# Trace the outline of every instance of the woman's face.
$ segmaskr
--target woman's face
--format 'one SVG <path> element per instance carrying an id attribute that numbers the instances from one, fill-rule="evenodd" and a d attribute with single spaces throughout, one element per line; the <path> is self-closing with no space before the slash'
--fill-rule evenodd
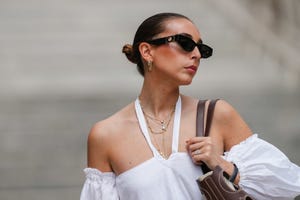
<path id="1" fill-rule="evenodd" d="M 191 83 L 193 78 L 197 71 L 200 61 L 201 56 L 199 51 L 197 47 L 190 52 L 183 50 L 181 46 L 176 42 L 172 42 L 165 44 L 156 46 L 152 44 L 153 67 L 153 71 L 150 73 L 155 73 L 155 76 L 160 76 L 165 80 L 173 82 L 177 85 L 187 85 Z M 185 35 L 191 38 L 195 43 L 199 42 L 200 38 L 200 34 L 198 30 L 194 24 L 190 21 L 186 19 L 182 18 L 175 19 L 169 20 L 165 22 L 165 31 L 156 36 L 155 39 L 174 35 L 179 34 Z"/>

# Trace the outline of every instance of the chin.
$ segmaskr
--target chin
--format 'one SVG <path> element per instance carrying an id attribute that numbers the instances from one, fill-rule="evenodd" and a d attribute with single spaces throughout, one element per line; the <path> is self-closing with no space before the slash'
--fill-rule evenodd
<path id="1" fill-rule="evenodd" d="M 190 85 L 192 83 L 194 76 L 189 75 L 185 74 L 184 75 L 179 77 L 179 75 L 177 78 L 179 85 L 186 86 L 186 85 Z"/>
<path id="2" fill-rule="evenodd" d="M 192 83 L 192 79 L 188 79 L 190 80 L 185 80 L 181 81 L 180 85 L 186 86 L 184 85 L 190 85 Z"/>

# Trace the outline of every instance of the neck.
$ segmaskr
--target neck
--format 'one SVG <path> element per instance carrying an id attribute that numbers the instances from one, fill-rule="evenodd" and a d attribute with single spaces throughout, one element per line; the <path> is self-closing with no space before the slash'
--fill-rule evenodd
<path id="1" fill-rule="evenodd" d="M 170 112 L 174 107 L 179 97 L 179 88 L 177 87 L 168 87 L 167 85 L 161 84 L 147 84 L 145 80 L 143 86 L 141 93 L 139 97 L 141 104 L 144 109 L 145 112 L 152 116 L 160 119 L 164 119 Z"/>

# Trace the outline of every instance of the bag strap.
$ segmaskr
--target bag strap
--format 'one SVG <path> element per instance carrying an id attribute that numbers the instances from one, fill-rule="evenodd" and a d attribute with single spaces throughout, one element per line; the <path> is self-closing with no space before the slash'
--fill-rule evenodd
<path id="1" fill-rule="evenodd" d="M 215 107 L 216 103 L 219 99 L 213 99 L 215 100 L 211 100 L 209 103 L 207 114 L 207 119 L 206 124 L 205 135 L 203 136 L 209 136 L 211 125 L 213 117 Z M 203 122 L 204 124 L 204 121 Z"/>
<path id="2" fill-rule="evenodd" d="M 216 103 L 219 99 L 214 99 L 209 102 L 206 120 L 205 132 L 204 129 L 204 120 L 205 108 L 205 104 L 207 100 L 199 100 L 197 107 L 196 127 L 196 136 L 200 137 L 204 136 L 205 137 L 209 136 L 209 134 L 213 117 L 215 107 Z M 211 171 L 205 163 L 202 163 L 201 166 L 202 170 L 204 174 L 210 171 Z"/>
<path id="3" fill-rule="evenodd" d="M 196 125 L 196 136 L 198 137 L 203 136 L 204 130 L 204 118 L 205 108 L 205 104 L 207 100 L 199 100 L 198 104 L 197 105 Z"/>
<path id="4" fill-rule="evenodd" d="M 200 137 L 201 136 L 209 136 L 209 134 L 213 117 L 215 107 L 216 103 L 219 99 L 213 99 L 215 100 L 211 100 L 209 103 L 206 120 L 206 126 L 204 130 L 204 120 L 205 108 L 205 104 L 207 100 L 199 100 L 197 107 L 196 127 L 196 136 Z"/>

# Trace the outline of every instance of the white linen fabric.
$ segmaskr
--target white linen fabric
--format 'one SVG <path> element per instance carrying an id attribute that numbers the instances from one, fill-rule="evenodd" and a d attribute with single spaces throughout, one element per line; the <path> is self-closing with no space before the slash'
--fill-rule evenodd
<path id="1" fill-rule="evenodd" d="M 197 186 L 196 179 L 203 174 L 201 168 L 193 164 L 188 154 L 183 152 L 178 152 L 178 148 L 181 110 L 181 99 L 179 98 L 176 105 L 175 112 L 173 132 L 172 153 L 168 159 L 164 159 L 155 148 L 151 142 L 144 116 L 138 98 L 135 102 L 135 107 L 141 130 L 153 154 L 152 158 L 124 172 L 117 176 L 111 172 L 107 172 L 103 173 L 96 169 L 86 168 L 84 171 L 86 175 L 86 180 L 83 186 L 80 199 L 85 200 L 170 200 L 199 200 L 202 196 Z M 291 199 L 300 194 L 300 168 L 296 165 L 289 161 L 287 157 L 279 150 L 269 143 L 260 139 L 255 134 L 239 144 L 232 147 L 230 151 L 224 154 L 225 159 L 235 163 L 239 169 L 240 175 L 240 185 L 250 194 L 256 199 L 265 200 L 269 199 L 280 200 Z"/>
<path id="2" fill-rule="evenodd" d="M 288 200 L 293 199 L 298 195 L 300 195 L 300 167 L 291 162 L 280 150 L 271 144 L 259 138 L 257 134 L 255 134 L 239 144 L 232 147 L 229 152 L 225 152 L 224 158 L 228 161 L 234 162 L 238 167 L 240 174 L 240 180 L 239 185 L 246 191 L 258 200 Z"/>

